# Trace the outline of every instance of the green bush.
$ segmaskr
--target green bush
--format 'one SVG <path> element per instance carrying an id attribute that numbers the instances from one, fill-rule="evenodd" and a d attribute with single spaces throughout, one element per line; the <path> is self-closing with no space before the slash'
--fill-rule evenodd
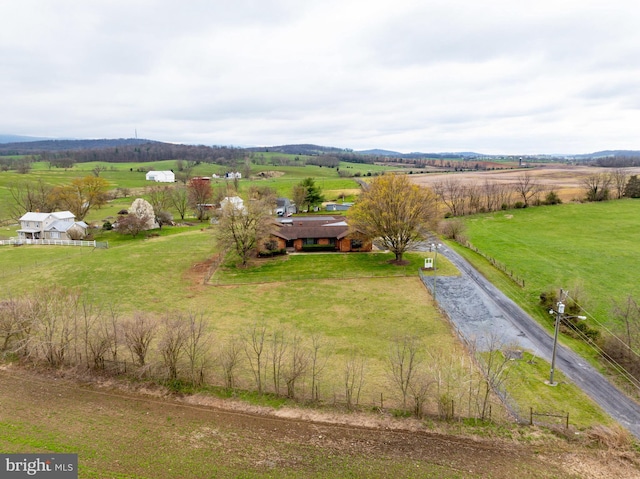
<path id="1" fill-rule="evenodd" d="M 329 251 L 336 251 L 336 247 L 335 245 L 327 244 L 310 244 L 306 245 L 302 245 L 302 251 L 310 252 Z"/>
<path id="2" fill-rule="evenodd" d="M 282 255 L 286 255 L 287 253 L 285 248 L 281 248 L 283 249 L 270 250 L 266 251 L 260 251 L 258 254 L 259 257 L 272 257 Z"/>
<path id="3" fill-rule="evenodd" d="M 560 204 L 563 202 L 555 191 L 550 191 L 545 197 L 545 199 L 543 203 L 547 205 L 555 205 Z"/>

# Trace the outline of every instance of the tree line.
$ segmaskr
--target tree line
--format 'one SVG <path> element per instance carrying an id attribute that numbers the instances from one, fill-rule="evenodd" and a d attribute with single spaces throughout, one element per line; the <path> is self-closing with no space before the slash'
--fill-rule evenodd
<path id="1" fill-rule="evenodd" d="M 454 217 L 517 208 L 524 208 L 532 206 L 560 204 L 562 202 L 555 190 L 545 185 L 529 173 L 523 173 L 510 183 L 505 183 L 487 180 L 481 183 L 466 183 L 452 175 L 433 184 L 432 188 L 436 194 L 439 204 L 445 208 L 445 217 Z M 625 170 L 618 167 L 609 171 L 590 174 L 580 180 L 583 194 L 581 200 L 590 202 L 626 198 L 635 198 L 640 197 L 640 181 L 636 175 L 631 175 Z"/>
<path id="2" fill-rule="evenodd" d="M 35 294 L 0 300 L 0 356 L 47 367 L 65 367 L 98 374 L 128 375 L 169 385 L 216 386 L 231 390 L 243 389 L 305 401 L 339 402 L 349 408 L 357 408 L 362 403 L 365 386 L 372 379 L 368 370 L 369 359 L 354 347 L 338 356 L 330 339 L 319 333 L 306 333 L 290 328 L 270 328 L 259 321 L 226 336 L 219 335 L 211 326 L 214 322 L 209 314 L 198 312 L 168 311 L 159 315 L 138 311 L 126 314 L 113 305 L 104 308 L 90 300 L 76 289 L 50 286 Z M 419 337 L 399 335 L 390 340 L 384 361 L 388 388 L 380 396 L 380 404 L 409 411 L 418 417 L 433 413 L 443 417 L 462 416 L 488 418 L 494 390 L 501 388 L 508 376 L 508 361 L 498 346 L 470 361 L 464 354 L 456 357 L 435 349 L 428 349 Z M 482 372 L 478 371 L 477 360 L 482 361 Z"/>
<path id="3" fill-rule="evenodd" d="M 53 167 L 69 168 L 77 163 L 94 162 L 122 163 L 137 162 L 148 162 L 179 159 L 190 161 L 228 165 L 234 165 L 242 161 L 248 155 L 243 149 L 223 146 L 184 145 L 156 142 L 125 144 L 110 147 L 82 148 L 55 150 L 43 148 L 39 150 L 37 149 L 7 151 L 4 155 L 28 155 L 25 159 L 6 157 L 0 159 L 0 167 L 7 169 L 14 169 L 25 162 L 37 160 L 47 162 Z"/>

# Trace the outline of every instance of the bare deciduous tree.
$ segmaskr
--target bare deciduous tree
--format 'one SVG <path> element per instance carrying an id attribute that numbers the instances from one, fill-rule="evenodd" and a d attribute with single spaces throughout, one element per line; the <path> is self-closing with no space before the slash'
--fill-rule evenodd
<path id="1" fill-rule="evenodd" d="M 417 370 L 413 376 L 411 381 L 408 386 L 409 386 L 408 390 L 413 401 L 413 414 L 420 419 L 424 416 L 424 407 L 428 399 L 430 391 L 435 383 L 435 379 L 428 374 L 428 371 L 422 370 Z"/>
<path id="2" fill-rule="evenodd" d="M 113 346 L 113 337 L 110 329 L 110 325 L 106 316 L 100 316 L 91 334 L 87 337 L 88 355 L 88 360 L 95 369 L 104 369 L 107 356 Z"/>
<path id="3" fill-rule="evenodd" d="M 318 387 L 318 382 L 327 363 L 331 352 L 327 349 L 328 344 L 325 338 L 318 333 L 313 333 L 311 337 L 311 355 L 310 359 L 311 363 L 311 395 L 314 400 L 319 400 Z"/>
<path id="4" fill-rule="evenodd" d="M 34 299 L 39 304 L 38 308 L 40 312 L 36 325 L 38 347 L 44 359 L 52 366 L 58 366 L 64 364 L 73 341 L 75 340 L 74 322 L 76 318 L 80 296 L 79 291 L 52 286 L 42 290 Z"/>
<path id="5" fill-rule="evenodd" d="M 13 218 L 17 219 L 28 212 L 52 212 L 55 208 L 55 203 L 51 195 L 53 187 L 44 183 L 43 179 L 39 179 L 36 182 L 28 181 L 11 184 L 8 189 L 13 201 L 10 208 L 10 212 Z"/>
<path id="6" fill-rule="evenodd" d="M 400 390 L 402 395 L 402 399 L 403 409 L 406 409 L 407 396 L 409 392 L 412 382 L 422 359 L 419 354 L 421 343 L 417 338 L 405 335 L 394 339 L 391 344 L 388 356 L 388 363 L 391 379 Z"/>
<path id="7" fill-rule="evenodd" d="M 284 332 L 280 330 L 281 331 L 276 331 L 271 335 L 270 346 L 270 354 L 272 375 L 274 390 L 275 394 L 280 395 L 280 381 L 282 374 L 283 359 L 287 348 L 287 344 L 285 340 Z"/>
<path id="8" fill-rule="evenodd" d="M 287 397 L 294 399 L 296 396 L 296 385 L 299 379 L 303 377 L 307 370 L 310 358 L 309 352 L 303 345 L 301 337 L 295 334 L 290 344 L 288 357 L 285 363 L 282 373 L 287 389 Z"/>
<path id="9" fill-rule="evenodd" d="M 540 193 L 541 189 L 541 186 L 535 178 L 528 173 L 525 173 L 517 177 L 516 181 L 513 186 L 515 192 L 522 200 L 525 207 L 529 206 L 530 200 Z"/>
<path id="10" fill-rule="evenodd" d="M 236 372 L 241 360 L 241 353 L 242 349 L 240 344 L 240 340 L 236 337 L 232 337 L 224 344 L 220 350 L 219 357 L 219 361 L 222 368 L 226 389 L 234 389 L 236 381 Z"/>
<path id="11" fill-rule="evenodd" d="M 184 352 L 184 348 L 189 334 L 188 329 L 188 322 L 182 313 L 176 312 L 164 314 L 161 321 L 162 327 L 161 334 L 158 343 L 158 349 L 163 360 L 164 366 L 167 372 L 167 378 L 169 381 L 178 379 L 178 364 Z"/>
<path id="12" fill-rule="evenodd" d="M 483 374 L 477 389 L 476 404 L 482 420 L 487 417 L 491 392 L 499 392 L 507 379 L 509 374 L 509 358 L 503 351 L 505 347 L 500 338 L 493 334 L 487 338 L 486 343 L 481 351 L 476 345 L 472 345 L 472 352 L 475 356 L 479 364 Z"/>
<path id="13" fill-rule="evenodd" d="M 627 347 L 626 356 L 634 355 L 634 351 L 640 352 L 640 306 L 630 294 L 623 303 L 619 303 L 615 302 L 613 308 L 613 315 L 623 326 L 625 340 L 624 341 Z"/>
<path id="14" fill-rule="evenodd" d="M 165 211 L 170 207 L 171 201 L 172 187 L 165 185 L 163 186 L 157 185 L 146 188 L 147 196 L 148 200 L 156 214 L 161 211 Z"/>
<path id="15" fill-rule="evenodd" d="M 83 296 L 80 301 L 79 306 L 79 316 L 80 324 L 75 326 L 80 330 L 75 332 L 76 342 L 76 346 L 75 350 L 76 356 L 76 364 L 81 364 L 83 360 L 81 356 L 84 355 L 84 360 L 86 367 L 96 366 L 96 353 L 102 349 L 102 366 L 104 366 L 104 356 L 109 348 L 105 346 L 101 348 L 92 349 L 92 345 L 97 346 L 93 340 L 95 336 L 99 335 L 99 324 L 102 314 L 101 310 L 96 304 Z M 82 339 L 82 352 L 78 353 L 77 340 L 80 336 Z"/>
<path id="16" fill-rule="evenodd" d="M 6 351 L 15 352 L 19 349 L 20 341 L 23 337 L 25 330 L 29 329 L 27 323 L 27 316 L 25 313 L 26 306 L 25 301 L 14 297 L 9 298 L 0 302 L 0 351 Z"/>
<path id="17" fill-rule="evenodd" d="M 184 220 L 189 203 L 188 189 L 184 186 L 178 186 L 172 189 L 170 198 L 172 206 L 176 209 L 182 220 Z"/>
<path id="18" fill-rule="evenodd" d="M 362 355 L 357 353 L 356 350 L 352 350 L 345 363 L 343 379 L 344 377 L 345 396 L 347 408 L 351 409 L 358 406 L 361 391 L 364 384 L 366 360 Z"/>
<path id="19" fill-rule="evenodd" d="M 610 175 L 606 173 L 597 173 L 586 176 L 582 179 L 582 183 L 585 193 L 587 201 L 605 201 L 609 199 L 612 180 Z"/>
<path id="20" fill-rule="evenodd" d="M 254 378 L 258 392 L 262 393 L 264 389 L 264 380 L 263 382 L 264 369 L 266 365 L 264 348 L 267 337 L 267 333 L 266 326 L 262 325 L 254 324 L 247 332 L 244 339 L 244 345 L 245 353 L 250 365 Z"/>
<path id="21" fill-rule="evenodd" d="M 438 200 L 442 202 L 447 208 L 449 210 L 450 216 L 464 216 L 467 199 L 467 188 L 462 182 L 457 179 L 449 177 L 434 184 L 434 190 L 437 196 Z"/>
<path id="22" fill-rule="evenodd" d="M 204 373 L 207 362 L 208 353 L 211 343 L 211 336 L 207 331 L 207 326 L 208 322 L 204 313 L 199 313 L 189 312 L 186 319 L 187 325 L 187 335 L 185 343 L 185 353 L 187 357 L 189 366 L 190 379 L 193 384 L 199 385 L 204 382 Z"/>
<path id="23" fill-rule="evenodd" d="M 444 221 L 440 223 L 440 232 L 445 238 L 454 240 L 460 243 L 465 243 L 467 239 L 465 233 L 467 228 L 466 224 L 462 219 L 458 218 L 451 218 Z"/>
<path id="24" fill-rule="evenodd" d="M 150 345 L 156 334 L 158 325 L 154 318 L 139 312 L 134 315 L 133 319 L 128 320 L 122 323 L 122 327 L 125 344 L 129 350 L 135 362 L 140 366 L 145 366 L 147 354 L 149 350 Z"/>
<path id="25" fill-rule="evenodd" d="M 612 170 L 610 174 L 612 186 L 615 191 L 617 200 L 623 198 L 625 194 L 625 189 L 629 179 L 629 174 L 626 169 L 621 168 L 617 168 Z"/>

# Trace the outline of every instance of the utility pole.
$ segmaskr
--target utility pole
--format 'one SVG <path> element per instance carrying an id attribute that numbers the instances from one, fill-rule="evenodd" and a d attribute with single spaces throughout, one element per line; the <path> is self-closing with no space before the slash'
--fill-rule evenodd
<path id="1" fill-rule="evenodd" d="M 550 373 L 550 377 L 547 384 L 551 386 L 556 386 L 557 384 L 554 380 L 555 364 L 560 324 L 564 315 L 565 310 L 565 306 L 564 302 L 568 296 L 568 292 L 561 289 L 560 292 L 560 300 L 558 301 L 556 310 L 550 309 L 549 314 L 555 314 L 555 320 L 554 339 L 552 353 L 552 357 Z M 586 320 L 586 316 L 567 316 L 567 318 L 576 318 L 582 320 Z"/>
<path id="2" fill-rule="evenodd" d="M 554 382 L 554 375 L 556 355 L 557 348 L 557 344 L 559 332 L 559 328 L 563 313 L 564 315 L 565 305 L 560 300 L 557 304 L 557 309 L 556 313 L 555 326 L 553 347 L 552 354 L 552 359 L 550 373 L 549 386 L 554 386 L 558 384 Z"/>

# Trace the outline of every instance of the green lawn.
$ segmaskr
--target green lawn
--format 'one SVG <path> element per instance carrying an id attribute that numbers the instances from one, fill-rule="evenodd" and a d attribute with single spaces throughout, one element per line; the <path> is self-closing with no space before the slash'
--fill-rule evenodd
<path id="1" fill-rule="evenodd" d="M 498 260 L 517 276 L 525 279 L 525 288 L 519 292 L 517 288 L 510 288 L 524 304 L 537 305 L 540 292 L 547 290 L 563 288 L 581 296 L 586 311 L 592 319 L 605 323 L 609 321 L 612 302 L 624 300 L 629 294 L 640 299 L 640 283 L 637 278 L 640 254 L 640 200 L 620 200 L 600 203 L 570 204 L 522 209 L 473 216 L 465 219 L 469 241 L 485 254 Z"/>
<path id="2" fill-rule="evenodd" d="M 367 374 L 361 400 L 365 404 L 374 404 L 383 396 L 387 405 L 398 399 L 396 391 L 390 386 L 387 359 L 391 342 L 395 337 L 406 335 L 419 337 L 427 350 L 455 370 L 452 374 L 465 378 L 465 353 L 452 332 L 450 325 L 433 306 L 432 298 L 418 278 L 417 271 L 430 253 L 406 253 L 409 265 L 400 268 L 388 263 L 394 257 L 391 253 L 351 254 L 301 254 L 259 261 L 254 266 L 244 269 L 225 264 L 216 270 L 209 283 L 205 284 L 209 259 L 214 253 L 213 228 L 194 227 L 164 228 L 159 237 L 131 239 L 112 232 L 99 239 L 109 239 L 110 249 L 29 246 L 0 248 L 0 283 L 5 297 L 27 293 L 47 284 L 80 287 L 91 301 L 104 308 L 113 306 L 126 317 L 138 310 L 158 315 L 172 310 L 202 312 L 208 319 L 216 348 L 234 336 L 242 336 L 254 325 L 264 325 L 270 334 L 282 330 L 290 337 L 298 333 L 307 343 L 313 334 L 320 334 L 331 351 L 329 365 L 320 385 L 320 394 L 326 400 L 334 395 L 343 396 L 342 376 L 345 363 L 354 351 L 366 359 Z M 571 414 L 581 426 L 604 421 L 602 414 L 587 401 Z M 535 395 L 514 396 L 525 410 L 539 398 L 547 398 L 544 387 L 537 390 L 527 387 L 526 391 L 536 391 Z M 550 407 L 563 411 L 563 401 L 571 401 L 577 390 L 571 386 L 563 397 L 549 401 Z M 443 256 L 438 257 L 438 275 L 458 274 L 455 269 Z M 245 370 L 239 384 L 251 389 L 251 374 Z M 457 391 L 458 409 L 467 408 L 463 391 Z M 533 381 L 544 380 L 535 375 Z"/>
<path id="3" fill-rule="evenodd" d="M 217 270 L 210 280 L 211 284 L 221 285 L 238 283 L 283 282 L 289 282 L 298 280 L 339 279 L 377 277 L 415 276 L 419 268 L 424 267 L 424 257 L 434 257 L 433 253 L 406 253 L 403 257 L 409 264 L 400 266 L 389 263 L 394 259 L 394 254 L 387 252 L 376 252 L 374 253 L 352 253 L 347 255 L 335 253 L 294 254 L 267 260 L 260 260 L 251 268 L 240 268 L 227 264 Z M 443 257 L 441 261 L 439 257 L 438 275 L 455 275 L 458 271 Z M 434 272 L 426 272 L 428 276 Z"/>

